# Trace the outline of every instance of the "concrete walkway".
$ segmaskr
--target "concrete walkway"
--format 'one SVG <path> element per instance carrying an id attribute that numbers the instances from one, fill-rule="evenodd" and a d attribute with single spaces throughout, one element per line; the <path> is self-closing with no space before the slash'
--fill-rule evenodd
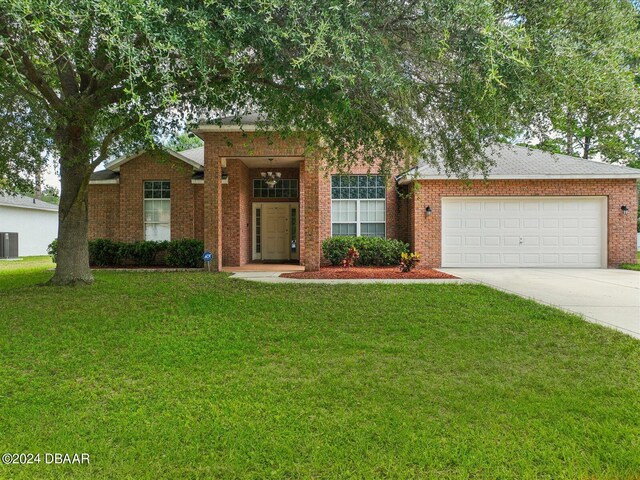
<path id="1" fill-rule="evenodd" d="M 640 339 L 640 272 L 615 269 L 482 269 L 453 268 L 441 270 L 464 279 L 482 283 L 504 291 L 516 294 L 581 315 L 587 320 L 614 328 Z"/>

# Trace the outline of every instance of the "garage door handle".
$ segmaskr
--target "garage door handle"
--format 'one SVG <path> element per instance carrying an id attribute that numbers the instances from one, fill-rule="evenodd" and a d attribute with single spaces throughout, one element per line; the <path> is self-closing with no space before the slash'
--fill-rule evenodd
<path id="1" fill-rule="evenodd" d="M 520 237 L 519 240 L 519 244 L 522 245 L 523 243 L 523 237 Z"/>

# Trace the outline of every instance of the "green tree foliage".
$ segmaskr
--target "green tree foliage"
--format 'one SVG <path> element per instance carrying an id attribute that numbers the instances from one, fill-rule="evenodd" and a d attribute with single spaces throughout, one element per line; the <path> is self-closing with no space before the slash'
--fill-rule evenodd
<path id="1" fill-rule="evenodd" d="M 185 150 L 199 147 L 203 146 L 203 141 L 198 137 L 190 133 L 186 132 L 182 132 L 173 136 L 163 145 L 168 149 L 179 152 Z"/>
<path id="2" fill-rule="evenodd" d="M 546 95 L 544 99 L 533 97 L 541 106 L 527 131 L 539 143 L 541 148 L 589 158 L 599 154 L 608 162 L 626 161 L 633 158 L 634 137 L 640 134 L 640 86 L 638 74 L 640 55 L 640 24 L 638 20 L 638 6 L 617 2 L 622 8 L 613 8 L 609 0 L 595 0 L 591 2 L 567 2 L 560 11 L 551 12 L 559 28 L 547 36 L 545 49 L 539 50 L 549 57 L 538 61 L 549 67 L 542 70 L 540 79 L 551 88 L 552 95 Z"/>
<path id="3" fill-rule="evenodd" d="M 6 144 L 0 151 L 0 174 L 15 179 L 28 177 L 38 152 L 48 151 L 60 160 L 61 185 L 58 262 L 53 282 L 61 285 L 92 281 L 87 250 L 87 186 L 90 173 L 105 159 L 154 143 L 202 117 L 210 121 L 224 113 L 263 112 L 266 124 L 288 135 L 294 129 L 306 132 L 310 145 L 333 166 L 344 167 L 357 160 L 383 159 L 386 171 L 395 163 L 405 168 L 421 156 L 444 159 L 448 170 L 462 172 L 485 165 L 481 147 L 519 131 L 540 113 L 550 119 L 560 93 L 619 90 L 598 78 L 599 63 L 618 73 L 626 55 L 602 48 L 613 34 L 622 52 L 631 49 L 629 27 L 637 18 L 631 2 L 624 0 L 534 0 L 341 1 L 295 0 L 239 0 L 232 2 L 189 0 L 115 0 L 59 2 L 50 0 L 0 0 L 0 120 Z"/>

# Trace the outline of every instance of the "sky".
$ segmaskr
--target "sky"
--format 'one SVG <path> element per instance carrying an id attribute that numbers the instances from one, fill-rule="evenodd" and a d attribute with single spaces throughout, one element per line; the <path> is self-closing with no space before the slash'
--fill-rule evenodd
<path id="1" fill-rule="evenodd" d="M 60 190 L 61 186 L 59 177 L 57 173 L 57 166 L 53 165 L 53 162 L 49 162 L 49 164 L 43 176 L 43 181 L 45 185 L 52 186 Z"/>

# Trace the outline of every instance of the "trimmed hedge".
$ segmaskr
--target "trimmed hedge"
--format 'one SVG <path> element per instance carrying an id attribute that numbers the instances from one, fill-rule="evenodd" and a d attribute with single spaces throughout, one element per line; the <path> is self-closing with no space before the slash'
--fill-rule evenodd
<path id="1" fill-rule="evenodd" d="M 166 253 L 166 265 L 173 267 L 188 267 L 195 268 L 202 267 L 203 265 L 202 255 L 204 250 L 204 245 L 202 241 L 193 239 L 187 239 L 168 242 Z"/>
<path id="2" fill-rule="evenodd" d="M 323 254 L 326 259 L 330 261 L 332 265 L 340 265 L 343 259 L 345 258 L 350 247 L 355 247 L 359 253 L 359 257 L 355 265 L 368 266 L 386 266 L 399 265 L 402 253 L 409 253 L 409 245 L 399 240 L 376 237 L 354 237 L 340 236 L 329 238 L 323 241 L 322 246 Z"/>
<path id="3" fill-rule="evenodd" d="M 91 266 L 111 267 L 122 266 L 166 266 L 184 268 L 198 268 L 203 266 L 202 255 L 205 246 L 202 241 L 190 239 L 167 241 L 141 241 L 133 243 L 118 242 L 107 239 L 96 239 L 88 242 L 89 254 L 89 261 Z M 57 240 L 53 240 L 48 249 L 55 263 L 57 251 Z"/>

